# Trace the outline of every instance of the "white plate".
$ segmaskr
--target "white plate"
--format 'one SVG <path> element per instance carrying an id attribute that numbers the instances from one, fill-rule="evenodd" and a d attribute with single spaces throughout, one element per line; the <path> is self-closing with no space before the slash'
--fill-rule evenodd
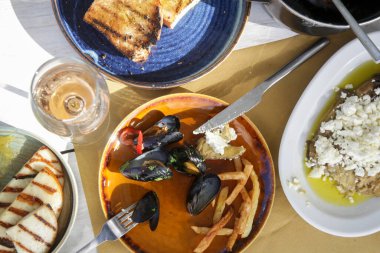
<path id="1" fill-rule="evenodd" d="M 289 119 L 282 138 L 279 156 L 279 169 L 280 179 L 284 192 L 290 203 L 297 213 L 307 222 L 316 228 L 327 233 L 334 235 L 348 237 L 357 237 L 371 234 L 380 231 L 380 198 L 373 198 L 357 205 L 349 206 L 340 206 L 328 203 L 322 199 L 312 190 L 307 181 L 303 165 L 305 142 L 313 124 L 330 97 L 331 97 L 335 87 L 354 69 L 371 59 L 357 39 L 347 44 L 330 58 L 314 77 L 302 95 L 294 109 Z M 297 177 L 300 181 L 301 186 L 307 191 L 303 195 L 288 187 L 287 181 L 293 177 Z M 369 35 L 380 48 L 380 31 Z M 306 205 L 308 201 L 311 205 Z"/>

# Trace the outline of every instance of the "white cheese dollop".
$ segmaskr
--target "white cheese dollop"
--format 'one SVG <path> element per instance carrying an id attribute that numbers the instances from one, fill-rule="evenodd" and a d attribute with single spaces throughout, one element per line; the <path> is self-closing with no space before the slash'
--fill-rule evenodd
<path id="1" fill-rule="evenodd" d="M 219 154 L 222 155 L 224 154 L 224 149 L 228 146 L 230 142 L 237 139 L 237 135 L 234 129 L 230 127 L 226 124 L 223 128 L 219 128 L 211 131 L 206 131 L 205 133 L 206 143 L 212 148 L 214 152 Z"/>

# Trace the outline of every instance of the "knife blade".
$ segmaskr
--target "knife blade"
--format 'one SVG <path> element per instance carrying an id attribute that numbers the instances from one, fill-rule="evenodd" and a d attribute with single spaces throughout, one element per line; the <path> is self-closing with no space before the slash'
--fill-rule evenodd
<path id="1" fill-rule="evenodd" d="M 194 134 L 199 134 L 217 128 L 226 124 L 247 112 L 257 105 L 260 102 L 263 95 L 266 91 L 280 80 L 291 72 L 326 46 L 330 41 L 326 38 L 321 38 L 310 47 L 283 67 L 273 75 L 257 86 L 244 95 L 205 123 L 193 131 Z"/>

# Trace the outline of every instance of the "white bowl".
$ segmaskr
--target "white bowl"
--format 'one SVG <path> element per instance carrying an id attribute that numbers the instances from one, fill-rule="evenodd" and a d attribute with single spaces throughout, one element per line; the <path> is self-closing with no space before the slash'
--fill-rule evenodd
<path id="1" fill-rule="evenodd" d="M 346 237 L 357 237 L 371 234 L 380 231 L 380 198 L 373 198 L 359 204 L 351 206 L 340 206 L 329 203 L 319 197 L 311 188 L 307 180 L 303 164 L 305 143 L 313 125 L 319 114 L 326 104 L 328 100 L 332 95 L 336 86 L 353 70 L 364 63 L 370 61 L 371 58 L 357 39 L 355 39 L 347 44 L 331 57 L 318 72 L 305 90 L 295 107 L 289 119 L 282 138 L 279 154 L 279 169 L 280 179 L 284 192 L 290 203 L 297 213 L 308 223 L 321 231 L 334 235 Z M 298 178 L 301 186 L 305 189 L 306 193 L 302 195 L 293 189 L 288 187 L 287 181 L 294 177 Z M 380 47 L 380 32 L 370 34 L 370 36 L 377 46 Z"/>

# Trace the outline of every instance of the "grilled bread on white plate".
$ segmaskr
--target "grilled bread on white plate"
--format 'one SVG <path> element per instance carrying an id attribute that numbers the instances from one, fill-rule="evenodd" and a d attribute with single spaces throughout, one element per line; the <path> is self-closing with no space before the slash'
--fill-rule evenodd
<path id="1" fill-rule="evenodd" d="M 0 253 L 10 252 L 14 252 L 14 247 L 12 242 L 6 234 L 6 229 L 7 229 L 15 225 L 24 217 L 44 204 L 49 204 L 57 217 L 59 217 L 63 204 L 63 193 L 62 188 L 56 176 L 46 167 L 37 174 L 37 175 L 23 191 L 19 194 L 15 200 L 0 216 Z"/>
<path id="2" fill-rule="evenodd" d="M 54 243 L 55 239 L 57 235 L 57 231 L 58 227 L 57 218 L 52 208 L 48 205 L 43 205 L 31 213 L 26 216 L 21 220 L 14 226 L 6 230 L 6 233 L 9 237 L 13 243 L 15 248 L 18 253 L 43 253 L 48 252 Z"/>
<path id="3" fill-rule="evenodd" d="M 47 167 L 56 175 L 60 182 L 62 186 L 64 182 L 63 173 L 61 165 L 58 159 L 54 153 L 50 149 L 43 145 L 20 170 L 6 186 L 2 190 L 0 193 L 0 214 L 15 200 L 18 195 L 32 180 L 43 168 Z"/>

